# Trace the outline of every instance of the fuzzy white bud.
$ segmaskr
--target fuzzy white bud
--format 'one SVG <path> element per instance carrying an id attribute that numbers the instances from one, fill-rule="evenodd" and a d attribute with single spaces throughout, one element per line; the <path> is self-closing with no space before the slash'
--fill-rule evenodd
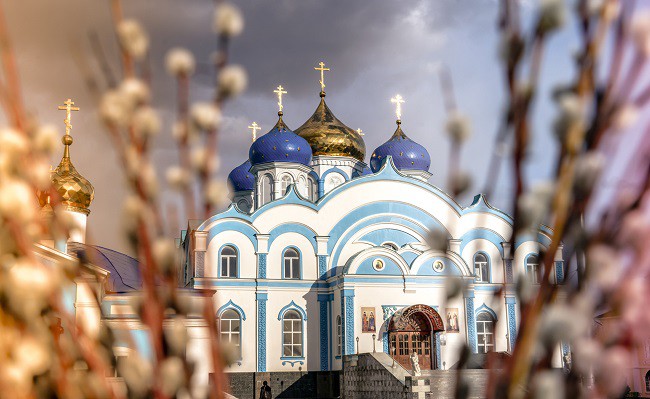
<path id="1" fill-rule="evenodd" d="M 605 165 L 605 158 L 600 152 L 591 151 L 578 158 L 575 165 L 574 188 L 576 193 L 583 194 L 589 193 L 592 189 L 600 175 Z"/>
<path id="2" fill-rule="evenodd" d="M 131 19 L 125 19 L 117 27 L 117 33 L 120 45 L 125 52 L 137 60 L 142 60 L 148 51 L 149 43 L 149 39 L 144 29 L 138 21 Z"/>
<path id="3" fill-rule="evenodd" d="M 460 143 L 462 143 L 470 137 L 471 133 L 471 124 L 469 119 L 459 113 L 454 113 L 448 117 L 445 128 L 448 134 L 453 141 Z"/>
<path id="4" fill-rule="evenodd" d="M 13 179 L 7 179 L 0 186 L 0 215 L 8 219 L 13 220 L 22 224 L 26 224 L 33 219 L 38 208 L 35 195 L 31 187 L 21 180 Z"/>
<path id="5" fill-rule="evenodd" d="M 173 48 L 167 54 L 165 60 L 166 67 L 169 74 L 173 76 L 188 76 L 192 75 L 195 69 L 195 59 L 192 53 L 188 50 L 184 48 Z"/>
<path id="6" fill-rule="evenodd" d="M 161 238 L 155 241 L 153 247 L 153 253 L 154 259 L 159 269 L 166 275 L 171 273 L 175 269 L 177 260 L 177 253 L 178 251 L 173 240 Z"/>
<path id="7" fill-rule="evenodd" d="M 214 15 L 213 26 L 214 32 L 220 35 L 231 37 L 238 36 L 243 31 L 244 25 L 244 19 L 239 8 L 232 4 L 227 2 L 221 3 L 216 7 Z"/>
<path id="8" fill-rule="evenodd" d="M 226 98 L 236 96 L 242 93 L 246 88 L 248 81 L 247 75 L 245 69 L 238 65 L 228 65 L 220 73 L 218 79 L 218 90 L 220 95 Z"/>
<path id="9" fill-rule="evenodd" d="M 191 177 L 189 173 L 184 169 L 178 166 L 174 166 L 167 169 L 166 174 L 166 179 L 168 184 L 172 189 L 180 191 L 187 189 L 187 188 L 191 182 Z"/>
<path id="10" fill-rule="evenodd" d="M 634 12 L 630 26 L 630 34 L 640 53 L 647 57 L 650 55 L 650 11 L 646 10 Z"/>
<path id="11" fill-rule="evenodd" d="M 574 125 L 583 121 L 584 115 L 580 100 L 575 94 L 564 94 L 559 97 L 557 101 L 560 111 L 554 122 L 553 126 L 556 136 L 561 143 L 565 143 L 569 131 Z"/>
<path id="12" fill-rule="evenodd" d="M 201 102 L 199 103 L 195 103 L 191 108 L 190 113 L 192 122 L 198 129 L 206 131 L 214 130 L 220 122 L 221 118 L 220 110 L 212 103 Z"/>
<path id="13" fill-rule="evenodd" d="M 116 126 L 121 127 L 127 125 L 129 118 L 129 107 L 127 102 L 124 97 L 124 95 L 117 90 L 113 90 L 106 92 L 102 98 L 99 109 L 99 113 L 104 123 L 110 126 Z"/>
<path id="14" fill-rule="evenodd" d="M 61 134 L 60 134 L 55 126 L 51 124 L 46 124 L 41 126 L 37 129 L 36 133 L 33 138 L 33 145 L 35 150 L 49 155 L 53 153 L 59 146 Z"/>
<path id="15" fill-rule="evenodd" d="M 566 8 L 563 0 L 541 0 L 539 8 L 539 29 L 543 32 L 549 32 L 557 29 L 563 26 L 566 20 Z"/>
<path id="16" fill-rule="evenodd" d="M 145 140 L 158 134 L 161 128 L 161 123 L 160 118 L 156 110 L 150 107 L 141 107 L 135 113 L 132 120 L 134 131 L 137 137 Z"/>

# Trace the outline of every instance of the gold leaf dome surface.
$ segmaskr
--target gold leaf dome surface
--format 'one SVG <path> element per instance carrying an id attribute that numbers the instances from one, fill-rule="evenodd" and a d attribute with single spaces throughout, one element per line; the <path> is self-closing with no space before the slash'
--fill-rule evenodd
<path id="1" fill-rule="evenodd" d="M 324 93 L 321 93 L 321 98 L 320 103 L 312 116 L 301 126 L 294 132 L 304 138 L 309 144 L 312 150 L 313 156 L 323 155 L 330 156 L 342 156 L 353 157 L 360 161 L 364 161 L 365 155 L 365 144 L 359 133 L 345 125 L 335 117 L 325 102 Z"/>
<path id="2" fill-rule="evenodd" d="M 70 209 L 87 214 L 90 212 L 89 207 L 94 198 L 94 188 L 91 183 L 76 170 L 69 157 L 64 157 L 56 169 L 52 172 L 51 179 L 53 187 L 61 197 L 62 203 Z"/>

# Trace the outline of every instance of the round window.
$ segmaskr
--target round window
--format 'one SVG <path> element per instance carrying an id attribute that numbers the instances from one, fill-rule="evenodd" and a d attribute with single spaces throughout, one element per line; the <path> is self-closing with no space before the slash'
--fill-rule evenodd
<path id="1" fill-rule="evenodd" d="M 375 259 L 373 262 L 373 268 L 377 271 L 382 271 L 385 267 L 384 261 L 380 259 Z"/>

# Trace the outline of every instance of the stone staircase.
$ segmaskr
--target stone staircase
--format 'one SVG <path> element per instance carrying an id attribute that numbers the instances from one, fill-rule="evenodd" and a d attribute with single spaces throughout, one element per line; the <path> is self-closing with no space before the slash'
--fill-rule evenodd
<path id="1" fill-rule="evenodd" d="M 483 399 L 487 381 L 487 370 L 424 370 L 420 376 L 412 376 L 411 373 L 398 364 L 394 364 L 390 356 L 384 353 L 366 353 L 357 355 L 345 356 L 341 383 L 341 394 L 343 399 L 449 399 L 455 398 L 457 380 L 460 372 L 464 380 L 468 382 L 469 390 L 468 399 Z"/>

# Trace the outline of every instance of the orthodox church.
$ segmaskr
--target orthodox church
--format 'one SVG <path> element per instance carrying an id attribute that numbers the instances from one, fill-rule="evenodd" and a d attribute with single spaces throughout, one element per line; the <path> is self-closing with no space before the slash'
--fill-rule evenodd
<path id="1" fill-rule="evenodd" d="M 185 295 L 202 299 L 206 292 L 212 293 L 221 339 L 235 347 L 238 360 L 227 369 L 233 377 L 260 374 L 267 376 L 342 370 L 346 355 L 383 352 L 409 371 L 415 352 L 420 369 L 448 370 L 458 363 L 460 346 L 467 345 L 473 353 L 508 352 L 514 347 L 520 315 L 513 283 L 522 275 L 536 285 L 539 275 L 538 251 L 550 243 L 550 231 L 544 226 L 535 234 L 521 236 L 511 251 L 512 217 L 490 205 L 481 194 L 465 207 L 429 182 L 431 158 L 426 148 L 408 137 L 401 123 L 401 96 L 393 97 L 397 118 L 392 136 L 386 126 L 386 141 L 368 156 L 362 133 L 339 121 L 327 105 L 323 73 L 328 70 L 321 62 L 320 98 L 313 114 L 294 131 L 283 121 L 282 86 L 277 88 L 279 110 L 277 124 L 265 134 L 255 138 L 259 126 L 252 123 L 253 141 L 241 164 L 232 170 L 227 178 L 232 191 L 232 204 L 224 211 L 199 222 L 190 221 L 178 244 L 183 257 L 179 269 L 179 281 Z M 91 254 L 88 275 L 103 275 L 99 282 L 82 278 L 70 290 L 70 309 L 88 331 L 98 330 L 102 323 L 114 327 L 118 356 L 151 355 L 146 332 L 131 306 L 142 287 L 137 260 L 105 248 L 85 244 L 85 223 L 94 194 L 92 186 L 71 164 L 69 148 L 73 140 L 67 127 L 64 156 L 51 178 L 68 212 L 84 227 L 78 235 L 62 242 L 52 241 L 38 244 L 35 252 L 52 261 L 71 260 L 81 252 Z M 185 354 L 196 362 L 198 383 L 207 386 L 210 372 L 206 326 L 198 318 L 188 321 L 189 337 Z M 563 260 L 561 250 L 555 256 L 554 282 L 563 281 Z M 559 367 L 569 349 L 563 345 L 555 356 Z M 451 286 L 464 286 L 457 295 L 447 298 Z M 91 284 L 100 294 L 99 307 L 92 297 Z M 48 213 L 49 201 L 41 195 L 42 210 Z M 69 124 L 72 101 L 66 102 Z"/>

